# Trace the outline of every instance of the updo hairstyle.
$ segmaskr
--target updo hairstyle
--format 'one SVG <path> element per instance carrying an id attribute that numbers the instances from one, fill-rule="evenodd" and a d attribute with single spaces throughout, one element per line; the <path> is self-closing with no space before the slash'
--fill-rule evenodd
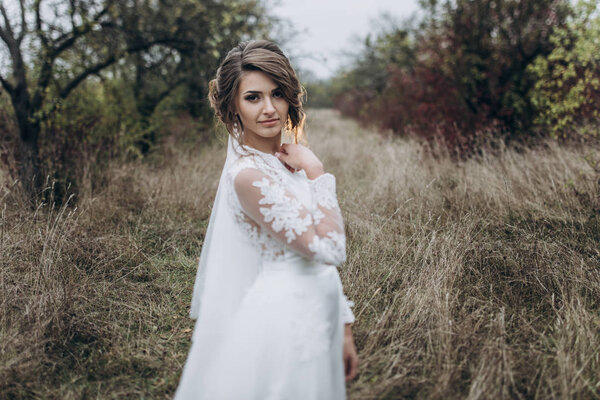
<path id="1" fill-rule="evenodd" d="M 242 145 L 242 139 L 241 135 L 243 128 L 241 121 L 237 115 L 236 106 L 236 97 L 242 76 L 247 71 L 261 71 L 268 75 L 279 87 L 289 105 L 288 116 L 286 123 L 286 129 L 294 134 L 294 142 L 298 143 L 298 136 L 302 131 L 305 115 L 302 104 L 304 91 L 288 59 L 277 45 L 269 41 L 263 40 L 254 40 L 241 43 L 229 52 L 217 70 L 216 78 L 209 82 L 209 101 L 217 116 L 225 125 L 229 133 Z M 241 128 L 236 136 L 233 126 L 236 122 Z"/>

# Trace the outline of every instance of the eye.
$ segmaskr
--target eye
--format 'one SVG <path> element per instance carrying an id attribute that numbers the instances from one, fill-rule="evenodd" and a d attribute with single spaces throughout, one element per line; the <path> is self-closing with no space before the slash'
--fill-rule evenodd
<path id="1" fill-rule="evenodd" d="M 253 102 L 257 100 L 258 98 L 258 96 L 254 94 L 252 94 L 247 96 L 246 95 L 245 100 Z"/>
<path id="2" fill-rule="evenodd" d="M 282 98 L 284 97 L 282 92 L 278 90 L 274 92 L 273 93 L 273 97 L 278 98 Z"/>

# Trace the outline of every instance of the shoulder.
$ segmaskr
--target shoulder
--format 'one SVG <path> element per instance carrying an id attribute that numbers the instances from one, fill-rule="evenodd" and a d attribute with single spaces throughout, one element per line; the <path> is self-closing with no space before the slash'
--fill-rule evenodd
<path id="1" fill-rule="evenodd" d="M 248 156 L 243 156 L 234 161 L 229 167 L 227 173 L 228 176 L 233 179 L 238 175 L 240 171 L 249 168 L 254 168 L 258 169 L 256 161 L 254 157 Z"/>
<path id="2" fill-rule="evenodd" d="M 265 178 L 272 182 L 283 183 L 284 179 L 281 172 L 283 166 L 273 165 L 274 162 L 255 155 L 250 155 L 248 156 L 243 156 L 236 160 L 228 169 L 228 177 L 231 183 L 232 183 L 237 187 L 240 185 L 251 183 Z M 277 159 L 275 162 L 279 162 Z"/>
<path id="3" fill-rule="evenodd" d="M 274 186 L 279 186 L 272 177 L 254 166 L 248 166 L 238 170 L 234 177 L 232 175 L 233 185 L 237 193 L 245 193 L 251 191 L 259 191 L 264 194 L 264 191 L 268 188 Z"/>
<path id="4" fill-rule="evenodd" d="M 262 179 L 267 179 L 267 175 L 261 170 L 255 166 L 249 165 L 242 168 L 238 169 L 234 175 L 232 175 L 233 183 L 236 188 L 241 187 L 245 187 L 252 186 L 254 182 L 264 180 Z"/>

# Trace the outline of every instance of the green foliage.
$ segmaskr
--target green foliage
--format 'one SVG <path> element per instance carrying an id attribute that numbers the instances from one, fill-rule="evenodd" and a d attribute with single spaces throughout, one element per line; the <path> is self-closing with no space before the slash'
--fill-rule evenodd
<path id="1" fill-rule="evenodd" d="M 268 15 L 261 0 L 245 1 L 232 0 L 224 1 L 205 1 L 181 0 L 173 3 L 159 3 L 148 12 L 136 15 L 135 24 L 173 32 L 168 42 L 155 47 L 148 53 L 131 55 L 119 71 L 130 84 L 135 96 L 138 111 L 144 124 L 160 103 L 178 88 L 183 87 L 183 91 L 178 93 L 178 108 L 196 117 L 206 117 L 210 114 L 206 99 L 209 80 L 213 78 L 218 64 L 228 51 L 240 41 L 253 37 L 268 37 L 275 20 Z"/>
<path id="2" fill-rule="evenodd" d="M 62 160 L 68 152 L 70 159 L 87 158 L 74 154 L 86 143 L 91 146 L 98 140 L 106 140 L 105 131 L 110 131 L 111 147 L 133 154 L 146 154 L 158 143 L 158 133 L 154 113 L 161 103 L 174 93 L 175 98 L 168 102 L 172 111 L 184 112 L 198 119 L 208 119 L 210 112 L 206 98 L 208 83 L 226 52 L 239 42 L 256 36 L 268 38 L 275 21 L 269 14 L 264 0 L 139 0 L 124 2 L 108 0 L 58 0 L 49 5 L 39 1 L 8 12 L 0 1 L 0 55 L 9 57 L 5 70 L 0 71 L 0 86 L 9 95 L 18 130 L 13 136 L 18 172 L 24 191 L 33 201 L 44 189 L 43 176 L 76 176 L 84 173 L 61 170 L 62 166 L 75 165 Z M 98 79 L 102 82 L 85 87 L 90 90 L 74 92 L 91 79 Z"/>
<path id="3" fill-rule="evenodd" d="M 399 26 L 389 15 L 383 15 L 378 23 L 379 31 L 372 35 L 367 35 L 364 41 L 362 51 L 356 58 L 354 67 L 346 73 L 345 80 L 358 89 L 368 89 L 380 94 L 385 88 L 389 78 L 388 66 L 392 65 L 406 67 L 413 65 L 415 54 L 414 40 L 411 35 L 410 26 Z"/>
<path id="4" fill-rule="evenodd" d="M 353 89 L 372 91 L 380 94 L 387 86 L 390 76 L 389 66 L 392 65 L 409 69 L 415 62 L 416 51 L 414 29 L 408 22 L 400 23 L 387 14 L 383 14 L 377 21 L 377 30 L 366 37 L 361 45 L 357 48 L 350 67 L 341 72 L 339 76 L 334 79 L 333 84 L 337 92 Z"/>
<path id="5" fill-rule="evenodd" d="M 141 125 L 133 96 L 118 80 L 103 82 L 93 81 L 85 82 L 66 99 L 56 106 L 54 112 L 44 119 L 39 140 L 40 156 L 42 161 L 41 169 L 53 184 L 51 193 L 45 193 L 46 197 L 51 196 L 60 203 L 71 193 L 94 193 L 106 183 L 104 172 L 110 161 L 137 158 L 141 157 L 140 144 L 148 128 Z"/>
<path id="6" fill-rule="evenodd" d="M 310 108 L 333 108 L 334 105 L 333 100 L 333 96 L 328 81 L 314 81 L 312 82 L 304 83 L 303 86 L 305 87 L 307 94 L 306 98 L 305 107 Z"/>
<path id="7" fill-rule="evenodd" d="M 549 130 L 554 137 L 565 137 L 575 132 L 585 135 L 598 135 L 598 121 L 600 117 L 600 62 L 600 18 L 597 1 L 585 0 L 577 3 L 574 14 L 567 26 L 555 30 L 551 39 L 554 45 L 553 51 L 545 57 L 539 56 L 529 69 L 538 76 L 532 96 L 533 102 L 539 111 L 535 122 L 545 129 Z"/>
<path id="8" fill-rule="evenodd" d="M 557 46 L 557 34 L 572 35 L 573 24 L 567 24 L 572 11 L 570 2 L 566 0 L 519 1 L 515 0 L 454 0 L 438 1 L 420 1 L 423 10 L 421 19 L 417 23 L 391 24 L 374 36 L 369 35 L 351 66 L 332 81 L 336 106 L 345 114 L 400 134 L 411 133 L 430 139 L 440 138 L 452 149 L 472 151 L 485 135 L 493 134 L 516 140 L 526 140 L 536 128 L 542 95 L 535 96 L 539 74 L 532 66 L 535 60 L 545 60 Z M 598 43 L 580 46 L 582 54 L 586 52 L 588 57 L 596 57 Z M 597 83 L 594 74 L 582 73 L 588 87 L 593 89 Z M 589 90 L 583 95 L 589 98 Z"/>
<path id="9" fill-rule="evenodd" d="M 416 55 L 415 29 L 407 22 L 398 22 L 389 15 L 383 14 L 376 24 L 377 30 L 368 36 L 357 47 L 349 66 L 328 82 L 328 88 L 334 99 L 335 106 L 345 114 L 358 119 L 363 123 L 370 124 L 374 123 L 383 128 L 401 129 L 399 126 L 390 127 L 386 118 L 393 118 L 397 114 L 383 106 L 379 101 L 390 88 L 396 68 L 412 69 L 415 63 Z"/>

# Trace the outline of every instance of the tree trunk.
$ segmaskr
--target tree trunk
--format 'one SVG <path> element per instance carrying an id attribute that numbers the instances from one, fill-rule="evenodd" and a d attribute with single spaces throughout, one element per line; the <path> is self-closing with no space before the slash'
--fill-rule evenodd
<path id="1" fill-rule="evenodd" d="M 40 132 L 40 123 L 33 117 L 34 113 L 30 110 L 29 97 L 26 88 L 17 88 L 11 97 L 19 129 L 20 137 L 18 141 L 17 152 L 16 156 L 18 173 L 22 188 L 31 201 L 34 201 L 41 193 L 44 181 L 41 173 L 38 140 Z"/>
<path id="2" fill-rule="evenodd" d="M 27 142 L 20 141 L 17 147 L 18 172 L 21 183 L 21 187 L 31 201 L 34 202 L 41 194 L 43 187 L 43 181 L 40 168 L 39 152 L 37 143 Z"/>

